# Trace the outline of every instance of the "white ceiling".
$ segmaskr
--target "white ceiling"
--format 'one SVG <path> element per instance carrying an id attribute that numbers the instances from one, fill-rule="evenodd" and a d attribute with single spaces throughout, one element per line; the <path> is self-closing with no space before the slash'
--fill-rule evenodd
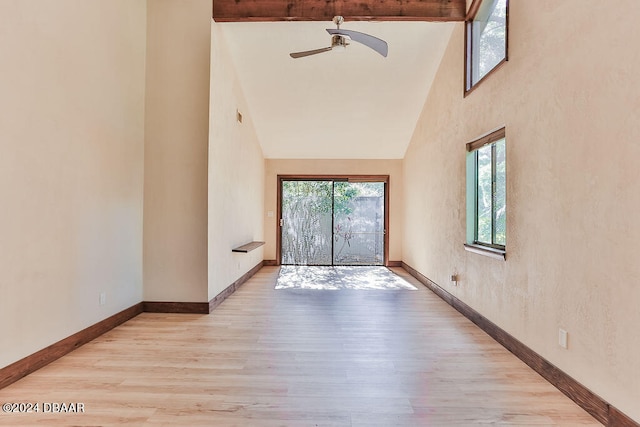
<path id="1" fill-rule="evenodd" d="M 354 41 L 341 53 L 333 51 L 293 60 L 288 53 L 330 46 L 330 36 L 324 29 L 336 27 L 332 22 L 253 22 L 249 23 L 217 23 L 223 32 L 250 111 L 242 112 L 251 115 L 265 158 L 370 159 L 395 159 L 403 157 L 455 23 L 421 22 L 344 22 L 342 28 L 364 32 L 386 40 L 389 46 L 387 58 Z"/>

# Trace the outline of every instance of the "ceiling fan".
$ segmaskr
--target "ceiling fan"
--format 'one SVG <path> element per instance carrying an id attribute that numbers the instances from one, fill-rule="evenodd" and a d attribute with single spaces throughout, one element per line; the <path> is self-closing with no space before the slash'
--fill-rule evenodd
<path id="1" fill-rule="evenodd" d="M 360 43 L 376 51 L 384 57 L 386 57 L 388 52 L 388 46 L 385 41 L 371 35 L 351 30 L 340 29 L 340 25 L 344 22 L 344 18 L 341 16 L 335 16 L 332 21 L 337 25 L 337 29 L 327 29 L 326 31 L 332 35 L 331 40 L 331 46 L 323 48 L 300 52 L 290 53 L 290 56 L 295 59 L 330 51 L 334 49 L 345 49 L 348 44 L 347 40 L 352 40 Z"/>

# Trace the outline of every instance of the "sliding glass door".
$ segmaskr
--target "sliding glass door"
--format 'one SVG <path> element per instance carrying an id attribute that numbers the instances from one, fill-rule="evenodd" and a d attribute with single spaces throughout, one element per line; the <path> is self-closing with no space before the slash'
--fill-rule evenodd
<path id="1" fill-rule="evenodd" d="M 281 179 L 281 217 L 280 221 L 281 243 L 281 265 L 384 265 L 385 243 L 385 182 L 353 182 L 346 179 Z"/>

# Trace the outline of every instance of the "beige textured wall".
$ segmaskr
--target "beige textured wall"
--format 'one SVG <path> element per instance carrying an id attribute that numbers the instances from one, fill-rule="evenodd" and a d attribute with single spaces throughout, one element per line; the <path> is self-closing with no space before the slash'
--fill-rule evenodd
<path id="1" fill-rule="evenodd" d="M 145 159 L 144 228 L 144 299 L 149 301 L 207 302 L 207 167 L 209 123 L 209 105 L 211 0 L 154 0 L 148 2 L 146 72 Z"/>
<path id="2" fill-rule="evenodd" d="M 315 175 L 389 175 L 389 229 L 387 235 L 389 239 L 389 261 L 402 261 L 401 235 L 402 231 L 401 223 L 403 216 L 403 183 L 402 160 L 359 160 L 347 159 L 343 160 L 283 159 L 267 159 L 266 163 L 264 192 L 265 200 L 264 216 L 266 245 L 264 251 L 264 259 L 269 260 L 276 260 L 276 237 L 278 232 L 276 215 L 277 209 L 277 175 Z M 266 216 L 269 211 L 274 213 L 273 217 Z"/>
<path id="3" fill-rule="evenodd" d="M 0 339 L 0 368 L 141 301 L 142 297 L 142 224 L 144 97 L 146 2 L 142 0 L 59 0 L 54 1 L 0 1 L 0 183 L 0 322 L 4 327 Z M 106 292 L 106 304 L 99 306 L 100 292 Z"/>
<path id="4" fill-rule="evenodd" d="M 627 414 L 640 421 L 640 335 L 640 264 L 636 250 L 640 235 L 637 219 L 640 209 L 640 94 L 637 81 L 640 70 L 640 51 L 631 47 L 640 34 L 635 18 L 640 15 L 640 2 L 629 0 L 618 2 L 615 8 L 598 1 L 511 0 L 510 9 L 509 61 L 469 96 L 463 99 L 463 24 L 457 25 L 405 158 L 404 260 Z M 507 149 L 507 261 L 500 261 L 463 251 L 465 231 L 465 142 L 501 125 L 506 125 Z M 558 330 L 561 326 L 569 332 L 569 350 L 558 347 Z M 460 275 L 459 287 L 452 287 L 448 279 L 454 271 Z"/>
<path id="5" fill-rule="evenodd" d="M 232 253 L 232 248 L 253 241 L 264 240 L 262 214 L 264 207 L 264 159 L 255 133 L 250 114 L 236 76 L 219 23 L 213 23 L 211 30 L 211 92 L 209 150 L 209 276 L 208 294 L 209 299 L 213 298 L 237 279 L 263 260 L 263 247 L 247 253 Z M 242 114 L 242 124 L 236 120 L 236 110 Z"/>

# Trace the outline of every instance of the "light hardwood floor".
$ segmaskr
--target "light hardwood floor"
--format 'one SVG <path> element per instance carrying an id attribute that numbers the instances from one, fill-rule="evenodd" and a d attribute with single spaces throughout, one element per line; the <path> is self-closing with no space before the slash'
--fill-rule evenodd
<path id="1" fill-rule="evenodd" d="M 265 267 L 209 315 L 161 314 L 144 313 L 46 367 L 0 391 L 0 402 L 84 402 L 85 413 L 70 414 L 34 413 L 16 415 L 0 413 L 0 425 L 66 425 L 297 426 L 459 426 L 488 425 L 583 426 L 600 424 L 465 318 L 400 269 L 393 269 L 418 287 L 418 291 L 358 291 L 274 290 L 278 267 Z"/>

